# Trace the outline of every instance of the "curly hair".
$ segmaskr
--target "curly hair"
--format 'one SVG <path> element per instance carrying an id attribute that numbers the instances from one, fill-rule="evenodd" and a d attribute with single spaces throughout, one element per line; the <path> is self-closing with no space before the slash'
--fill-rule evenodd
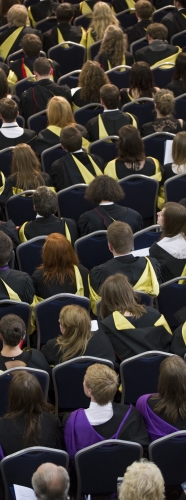
<path id="1" fill-rule="evenodd" d="M 174 110 L 174 105 L 175 101 L 173 92 L 167 89 L 161 89 L 155 94 L 154 101 L 156 108 L 163 117 L 165 117 L 172 114 Z"/>
<path id="2" fill-rule="evenodd" d="M 100 102 L 100 88 L 104 85 L 110 83 L 108 78 L 104 71 L 100 66 L 98 62 L 88 60 L 83 66 L 80 74 L 78 82 L 78 86 L 81 88 L 80 93 L 80 97 L 91 102 Z"/>
<path id="3" fill-rule="evenodd" d="M 86 189 L 85 194 L 85 198 L 93 203 L 98 204 L 103 200 L 106 200 L 110 202 L 114 202 L 116 203 L 122 199 L 123 197 L 124 199 L 124 194 L 123 190 L 116 180 L 106 175 L 102 175 L 104 176 L 99 176 L 94 179 Z"/>
<path id="4" fill-rule="evenodd" d="M 164 500 L 164 491 L 165 489 L 164 480 L 160 470 L 154 463 L 141 459 L 140 462 L 134 462 L 127 468 L 120 488 L 119 495 L 119 500 L 123 500 L 127 498 L 127 500 L 134 500 L 132 499 L 141 500 L 143 497 L 143 500 Z"/>
<path id="5" fill-rule="evenodd" d="M 154 86 L 153 72 L 152 72 L 148 63 L 141 61 L 134 63 L 131 69 L 130 76 L 130 80 L 129 82 L 130 88 L 129 92 L 132 93 L 132 90 L 137 90 L 139 95 L 139 97 L 146 97 L 153 98 L 154 96 L 155 91 Z"/>
<path id="6" fill-rule="evenodd" d="M 123 59 L 124 54 L 127 49 L 127 36 L 123 33 L 122 29 L 117 26 L 113 25 L 111 25 L 106 28 L 105 34 L 100 47 L 99 54 L 104 53 L 107 55 L 111 65 L 113 68 L 119 65 L 122 65 Z"/>
<path id="7" fill-rule="evenodd" d="M 95 35 L 96 41 L 100 40 L 103 38 L 106 28 L 110 25 L 112 25 L 119 26 L 119 22 L 118 20 L 112 11 L 110 6 L 106 3 L 100 1 L 95 4 L 93 8 L 93 13 L 92 20 L 90 25 L 89 30 L 95 33 Z"/>

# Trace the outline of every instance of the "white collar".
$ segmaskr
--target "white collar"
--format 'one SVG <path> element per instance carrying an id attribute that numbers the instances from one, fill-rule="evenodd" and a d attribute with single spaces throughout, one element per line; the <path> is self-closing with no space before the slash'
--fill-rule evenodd
<path id="1" fill-rule="evenodd" d="M 131 251 L 130 253 L 118 255 L 113 256 L 113 258 L 124 257 L 128 255 L 131 255 Z"/>
<path id="2" fill-rule="evenodd" d="M 43 218 L 43 216 L 42 216 L 37 213 L 36 218 Z"/>
<path id="3" fill-rule="evenodd" d="M 113 414 L 113 407 L 111 402 L 103 406 L 98 405 L 96 402 L 90 402 L 90 404 L 89 408 L 85 410 L 85 414 L 88 420 L 91 425 L 99 425 L 106 422 L 112 418 Z"/>
<path id="4" fill-rule="evenodd" d="M 80 152 L 84 152 L 82 148 L 80 149 L 70 153 L 71 154 L 75 154 Z"/>
<path id="5" fill-rule="evenodd" d="M 113 202 L 102 202 L 98 205 L 102 206 L 100 205 L 106 205 L 104 206 L 108 205 L 111 205 L 115 203 Z"/>
<path id="6" fill-rule="evenodd" d="M 108 109 L 106 109 L 102 112 L 112 112 L 117 111 L 120 109 L 118 108 L 114 109 L 110 109 L 112 110 Z"/>
<path id="7" fill-rule="evenodd" d="M 19 127 L 19 126 L 17 122 L 12 122 L 10 123 L 2 123 L 1 129 L 2 128 L 7 128 L 12 127 L 10 128 L 15 127 Z"/>

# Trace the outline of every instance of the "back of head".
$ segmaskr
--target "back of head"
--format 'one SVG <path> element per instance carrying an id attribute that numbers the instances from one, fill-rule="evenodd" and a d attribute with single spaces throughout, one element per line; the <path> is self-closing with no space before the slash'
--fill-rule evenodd
<path id="1" fill-rule="evenodd" d="M 180 132 L 176 134 L 173 140 L 172 151 L 172 155 L 174 163 L 179 166 L 181 165 L 185 165 L 186 163 L 186 132 Z M 179 172 L 179 167 L 178 169 L 178 173 L 182 173 L 180 172 L 182 171 Z"/>
<path id="2" fill-rule="evenodd" d="M 164 492 L 165 488 L 164 481 L 162 474 L 158 467 L 152 462 L 147 461 L 142 459 L 140 462 L 133 462 L 126 470 L 119 492 L 119 500 L 164 500 Z"/>
<path id="3" fill-rule="evenodd" d="M 108 243 L 112 246 L 116 253 L 117 254 L 123 255 L 127 254 L 131 252 L 133 247 L 133 235 L 131 227 L 127 224 L 128 223 L 117 221 L 113 221 L 110 225 L 107 230 L 107 237 Z"/>
<path id="4" fill-rule="evenodd" d="M 39 186 L 44 184 L 44 181 L 40 173 L 40 166 L 39 161 L 35 153 L 31 147 L 27 144 L 18 144 L 14 149 L 12 153 L 12 160 L 11 173 L 12 175 L 16 174 L 16 186 L 24 190 L 31 189 L 35 189 Z"/>
<path id="5" fill-rule="evenodd" d="M 57 210 L 57 197 L 56 193 L 52 191 L 49 187 L 43 186 L 39 186 L 33 195 L 33 203 L 35 207 L 36 212 L 41 216 L 45 218 L 49 217 L 54 214 Z"/>
<path id="6" fill-rule="evenodd" d="M 2 231 L 0 231 L 0 267 L 4 266 L 6 264 L 10 261 L 12 254 L 13 248 L 13 244 L 11 238 Z"/>
<path id="7" fill-rule="evenodd" d="M 173 77 L 173 80 L 177 80 L 181 79 L 184 86 L 186 87 L 186 53 L 182 52 L 177 57 L 175 63 L 175 69 Z M 186 92 L 186 89 L 185 90 Z"/>
<path id="8" fill-rule="evenodd" d="M 152 98 L 154 90 L 154 84 L 153 73 L 150 68 L 149 64 L 143 61 L 139 61 L 134 63 L 131 69 L 130 76 L 130 90 L 135 89 L 137 89 L 141 98 L 143 96 Z M 142 0 L 138 0 L 139 2 Z M 136 4 L 137 5 L 138 1 Z"/>
<path id="9" fill-rule="evenodd" d="M 20 342 L 25 336 L 26 330 L 26 326 L 23 320 L 18 316 L 14 314 L 8 314 L 4 316 L 3 316 L 0 321 L 0 334 L 2 337 L 4 343 L 9 346 L 13 347 L 17 346 Z"/>
<path id="10" fill-rule="evenodd" d="M 186 198 L 183 198 L 179 201 L 179 205 L 180 204 L 186 208 Z"/>
<path id="11" fill-rule="evenodd" d="M 73 283 L 75 282 L 74 269 L 74 265 L 78 265 L 78 259 L 76 254 L 72 246 L 68 241 L 62 234 L 56 233 L 52 233 L 47 237 L 44 245 L 42 251 L 43 263 L 41 267 L 44 271 L 44 279 L 46 282 L 55 280 L 61 284 L 65 283 L 64 282 L 65 278 L 70 277 Z"/>
<path id="12" fill-rule="evenodd" d="M 175 101 L 173 92 L 167 89 L 159 89 L 161 90 L 157 91 L 154 97 L 154 102 L 156 106 L 156 108 L 163 117 L 172 114 L 174 110 L 174 105 Z"/>
<path id="13" fill-rule="evenodd" d="M 144 307 L 137 303 L 137 296 L 134 291 L 126 276 L 118 273 L 114 275 L 107 278 L 101 287 L 99 294 L 102 298 L 101 303 L 101 307 L 100 312 L 101 318 L 105 318 L 111 314 L 115 311 L 117 311 L 124 315 L 126 311 L 129 312 L 137 318 L 141 317 L 146 311 Z"/>
<path id="14" fill-rule="evenodd" d="M 118 26 L 119 25 L 119 21 L 118 20 L 112 11 L 112 10 L 109 4 L 105 3 L 106 2 L 98 1 L 100 2 L 96 2 L 93 8 L 93 15 L 92 20 L 90 26 L 90 30 L 94 31 L 96 36 L 96 40 L 100 40 L 103 38 L 105 30 L 109 25 L 114 25 Z"/>
<path id="15" fill-rule="evenodd" d="M 70 153 L 74 152 L 82 148 L 82 136 L 80 131 L 73 125 L 69 125 L 65 127 L 64 127 L 60 135 L 60 140 L 62 147 Z"/>
<path id="16" fill-rule="evenodd" d="M 91 393 L 95 401 L 98 405 L 103 406 L 113 401 L 115 395 L 118 387 L 118 376 L 115 371 L 108 367 L 108 366 L 96 363 L 97 364 L 93 364 L 87 368 L 84 378 L 84 382 L 87 388 L 91 390 Z"/>
<path id="17" fill-rule="evenodd" d="M 85 196 L 85 198 L 93 203 L 98 204 L 102 201 L 107 201 L 116 203 L 124 197 L 124 193 L 123 190 L 116 180 L 115 180 L 109 176 L 105 175 L 103 175 L 95 178 L 86 189 Z"/>
<path id="18" fill-rule="evenodd" d="M 73 9 L 72 4 L 64 2 L 57 7 L 56 14 L 57 19 L 58 23 L 63 22 L 69 22 L 73 17 L 74 13 Z"/>
<path id="19" fill-rule="evenodd" d="M 18 107 L 17 103 L 13 100 L 8 98 L 4 98 L 0 100 L 0 114 L 5 123 L 10 123 L 15 121 L 18 114 Z"/>
<path id="20" fill-rule="evenodd" d="M 60 96 L 54 96 L 53 98 L 49 100 L 47 107 L 47 113 L 48 121 L 49 125 L 53 125 L 62 128 L 75 122 L 70 104 L 69 103 L 64 97 Z"/>
<path id="21" fill-rule="evenodd" d="M 42 49 L 42 44 L 41 40 L 38 35 L 32 34 L 25 34 L 21 41 L 22 48 L 24 52 L 27 57 L 37 57 Z"/>
<path id="22" fill-rule="evenodd" d="M 177 235 L 181 233 L 186 239 L 186 208 L 178 203 L 172 202 L 168 202 L 164 204 L 163 219 L 163 232 L 162 237 L 172 237 Z"/>
<path id="23" fill-rule="evenodd" d="M 120 128 L 118 133 L 119 137 L 118 144 L 118 159 L 124 162 L 133 163 L 135 162 L 138 163 L 145 159 L 144 144 L 142 140 L 141 136 L 138 130 L 132 125 L 127 125 Z M 139 165 L 135 165 L 135 170 L 139 169 Z M 135 148 L 133 147 L 135 143 Z"/>
<path id="24" fill-rule="evenodd" d="M 138 17 L 142 20 L 149 20 L 151 17 L 154 10 L 152 3 L 147 0 L 138 0 L 135 4 L 135 10 Z"/>
<path id="25" fill-rule="evenodd" d="M 13 378 L 10 383 L 9 390 L 9 399 L 8 410 L 7 415 L 13 414 L 16 415 L 20 414 L 27 415 L 41 414 L 42 410 L 42 406 L 44 402 L 42 390 L 39 382 L 35 376 L 26 371 L 22 370 L 16 372 L 13 376 Z"/>
<path id="26" fill-rule="evenodd" d="M 158 385 L 158 391 L 161 398 L 160 402 L 155 406 L 154 411 L 159 414 L 163 409 L 165 412 L 165 414 L 171 423 L 175 423 L 180 415 L 184 420 L 186 417 L 186 365 L 183 359 L 178 356 L 170 356 L 163 360 L 160 366 L 160 373 Z"/>
<path id="27" fill-rule="evenodd" d="M 179 7 L 177 8 L 180 8 L 180 4 L 182 8 L 186 8 L 186 0 L 179 0 Z"/>
<path id="28" fill-rule="evenodd" d="M 60 347 L 61 355 L 62 353 L 61 360 L 62 362 L 73 358 L 77 356 L 82 356 L 86 349 L 89 340 L 91 336 L 91 321 L 89 313 L 83 308 L 79 306 L 75 305 L 68 305 L 61 309 L 59 318 L 60 322 L 60 326 L 62 334 L 57 339 L 57 343 Z"/>
<path id="29" fill-rule="evenodd" d="M 100 47 L 99 54 L 103 53 L 109 56 L 109 60 L 111 64 L 112 68 L 122 64 L 123 62 L 124 53 L 127 49 L 127 38 L 120 27 L 113 25 L 109 25 L 105 31 L 103 39 Z"/>
<path id="30" fill-rule="evenodd" d="M 9 10 L 7 14 L 7 22 L 12 26 L 21 27 L 26 25 L 28 17 L 28 13 L 26 7 L 23 5 L 16 4 L 18 5 L 13 5 Z"/>
<path id="31" fill-rule="evenodd" d="M 107 109 L 111 110 L 113 109 L 117 109 L 119 104 L 120 94 L 119 88 L 114 85 L 110 84 L 105 84 L 107 85 L 103 85 L 100 90 L 100 98 L 103 103 Z"/>
<path id="32" fill-rule="evenodd" d="M 167 40 L 168 35 L 168 31 L 167 27 L 160 23 L 151 23 L 147 28 L 146 34 L 148 37 L 148 35 L 154 40 Z"/>
<path id="33" fill-rule="evenodd" d="M 44 463 L 39 467 L 33 475 L 31 480 L 33 488 L 38 500 L 66 500 L 68 493 L 70 482 L 68 473 L 64 467 L 58 466 L 51 463 Z"/>
<path id="34" fill-rule="evenodd" d="M 5 98 L 7 96 L 9 88 L 8 86 L 7 77 L 5 73 L 1 67 L 0 70 L 0 99 Z M 10 98 L 9 100 L 11 100 Z"/>
<path id="35" fill-rule="evenodd" d="M 47 58 L 43 57 L 39 57 L 34 61 L 33 68 L 33 72 L 37 73 L 39 76 L 49 78 L 50 76 L 51 68 L 51 64 L 49 60 Z"/>
<path id="36" fill-rule="evenodd" d="M 78 80 L 78 84 L 81 88 L 80 92 L 81 98 L 87 100 L 91 102 L 100 102 L 100 94 L 99 92 L 101 87 L 109 82 L 108 76 L 105 74 L 104 70 L 100 66 L 98 62 L 88 60 L 83 66 Z"/>

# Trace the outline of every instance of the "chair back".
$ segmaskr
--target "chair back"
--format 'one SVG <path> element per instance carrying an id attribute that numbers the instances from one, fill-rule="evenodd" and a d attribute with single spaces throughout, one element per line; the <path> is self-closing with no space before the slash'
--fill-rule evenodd
<path id="1" fill-rule="evenodd" d="M 84 126 L 86 126 L 87 122 L 91 119 L 98 116 L 101 112 L 102 113 L 104 108 L 103 107 L 100 103 L 92 103 L 82 107 L 76 111 L 74 113 L 74 117 L 76 122 Z"/>
<path id="2" fill-rule="evenodd" d="M 175 98 L 175 115 L 177 119 L 181 119 L 185 120 L 186 106 L 186 94 L 182 94 L 182 95 Z"/>
<path id="3" fill-rule="evenodd" d="M 144 98 L 140 98 L 126 104 L 122 107 L 122 111 L 124 112 L 128 112 L 136 116 L 138 120 L 139 128 L 144 124 L 149 122 L 152 121 L 152 114 L 154 110 L 154 103 L 153 99 L 149 98 L 145 98 L 144 102 Z"/>
<path id="4" fill-rule="evenodd" d="M 166 141 L 169 140 L 173 140 L 175 134 L 173 134 L 166 132 L 157 132 L 143 138 L 142 139 L 144 143 L 145 151 L 146 156 L 150 156 L 155 158 L 159 160 L 159 161 L 162 165 L 164 164 L 164 160 Z"/>
<path id="5" fill-rule="evenodd" d="M 35 307 L 35 313 L 37 332 L 37 348 L 40 349 L 40 344 L 44 344 L 50 339 L 58 337 L 60 332 L 59 327 L 59 314 L 62 308 L 67 305 L 78 305 L 84 308 L 88 311 L 90 311 L 90 302 L 88 298 L 72 294 L 66 293 L 68 294 L 58 294 L 51 297 L 39 303 Z"/>
<path id="6" fill-rule="evenodd" d="M 122 387 L 122 391 L 121 404 L 133 404 L 135 405 L 139 397 L 145 394 L 150 394 L 158 392 L 158 387 L 159 371 L 161 363 L 165 358 L 173 355 L 164 352 L 158 351 L 146 351 L 148 352 L 141 353 L 123 361 L 120 365 L 120 374 Z"/>
<path id="7" fill-rule="evenodd" d="M 25 55 L 22 49 L 19 50 L 11 54 L 7 57 L 7 63 L 9 66 L 10 62 L 15 61 L 21 58 L 24 58 L 25 56 Z M 39 56 L 40 57 L 46 57 L 46 53 L 44 51 L 40 51 Z"/>
<path id="8" fill-rule="evenodd" d="M 144 248 L 149 248 L 152 244 L 160 239 L 162 233 L 158 224 L 153 225 L 139 231 L 134 234 L 134 250 L 138 250 Z"/>
<path id="9" fill-rule="evenodd" d="M 153 75 L 154 77 L 155 85 L 160 88 L 165 88 L 172 79 L 175 69 L 175 65 L 174 63 L 166 62 L 164 63 L 159 64 L 154 68 L 152 68 Z"/>
<path id="10" fill-rule="evenodd" d="M 41 157 L 41 162 L 42 170 L 47 173 L 49 173 L 52 165 L 55 161 L 65 156 L 68 153 L 63 149 L 62 148 L 60 143 L 47 149 L 42 152 Z"/>
<path id="11" fill-rule="evenodd" d="M 20 100 L 22 93 L 30 88 L 35 86 L 37 82 L 35 81 L 35 77 L 34 75 L 23 79 L 17 82 L 15 85 L 14 91 L 16 95 Z"/>
<path id="12" fill-rule="evenodd" d="M 135 55 L 137 51 L 143 48 L 148 46 L 148 42 L 146 38 L 147 37 L 145 37 L 141 38 L 141 39 L 134 42 L 130 45 L 130 51 L 132 54 L 135 60 Z"/>
<path id="13" fill-rule="evenodd" d="M 186 431 L 182 430 L 156 440 L 149 445 L 149 459 L 155 463 L 161 471 L 165 482 L 165 487 L 179 486 L 185 482 L 185 474 L 186 452 Z"/>
<path id="14" fill-rule="evenodd" d="M 80 238 L 74 243 L 74 248 L 78 256 L 80 263 L 84 266 L 89 270 L 96 266 L 100 265 L 111 259 L 112 256 L 108 248 L 108 244 L 106 235 L 107 231 L 105 230 L 99 230 L 101 231 L 96 231 Z"/>
<path id="15" fill-rule="evenodd" d="M 53 47 L 49 49 L 48 53 L 48 57 L 53 60 L 57 62 L 60 66 L 61 71 L 61 75 L 64 75 L 72 71 L 81 69 L 83 65 L 85 60 L 85 56 L 86 52 L 84 47 L 81 45 L 70 41 L 66 41 Z M 68 44 L 68 49 L 67 47 Z"/>
<path id="16" fill-rule="evenodd" d="M 171 44 L 175 46 L 178 46 L 182 48 L 186 45 L 186 30 L 183 31 L 178 33 L 174 35 L 171 39 Z"/>
<path id="17" fill-rule="evenodd" d="M 127 88 L 129 87 L 129 83 L 131 67 L 126 65 L 121 65 L 106 71 L 106 73 L 110 81 L 113 85 L 116 85 L 119 89 L 123 88 Z M 126 68 L 125 70 L 123 69 Z"/>
<path id="18" fill-rule="evenodd" d="M 57 17 L 55 16 L 50 16 L 46 18 L 41 20 L 42 21 L 37 22 L 35 28 L 36 30 L 40 30 L 43 34 L 44 33 L 49 30 L 50 30 L 55 26 L 57 25 Z"/>
<path id="19" fill-rule="evenodd" d="M 167 180 L 166 180 L 164 184 L 165 200 L 166 202 L 170 201 L 178 203 L 181 199 L 186 197 L 186 174 L 179 174 Z"/>
<path id="20" fill-rule="evenodd" d="M 78 483 L 77 490 L 77 500 L 80 500 L 85 494 L 110 496 L 111 494 L 115 496 L 117 495 L 117 478 L 123 476 L 128 466 L 132 464 L 135 461 L 139 461 L 143 454 L 143 447 L 138 443 L 133 442 L 109 439 L 83 449 L 75 455 L 75 464 Z"/>
<path id="21" fill-rule="evenodd" d="M 87 185 L 85 184 L 77 184 L 60 191 L 59 191 L 57 195 L 58 199 L 58 217 L 64 217 L 71 218 L 77 222 L 78 222 L 80 215 L 89 210 L 93 209 L 97 205 L 95 205 L 84 198 L 85 192 Z"/>
<path id="22" fill-rule="evenodd" d="M 8 314 L 14 314 L 20 317 L 24 322 L 26 326 L 27 343 L 26 341 L 26 343 L 29 348 L 30 344 L 30 329 L 31 311 L 31 307 L 28 303 L 16 301 L 13 301 L 9 299 L 5 300 L 1 300 L 0 303 L 0 320 L 2 319 L 1 318 Z"/>
<path id="23" fill-rule="evenodd" d="M 97 155 L 101 157 L 104 161 L 106 163 L 116 158 L 118 153 L 117 148 L 117 142 L 120 138 L 117 136 L 109 136 L 102 139 L 98 140 L 89 145 L 89 153 Z"/>
<path id="24" fill-rule="evenodd" d="M 60 85 L 68 85 L 70 89 L 78 87 L 78 82 L 79 76 L 81 72 L 81 70 L 75 70 L 59 78 L 57 83 Z"/>
<path id="25" fill-rule="evenodd" d="M 159 295 L 156 300 L 157 300 L 159 312 L 164 315 L 164 316 L 173 332 L 180 324 L 176 318 L 174 317 L 177 312 L 183 307 L 185 308 L 186 284 L 178 284 L 178 280 L 179 281 L 183 279 L 186 280 L 186 276 L 180 276 L 160 285 L 160 291 Z"/>
<path id="26" fill-rule="evenodd" d="M 6 219 L 12 219 L 12 220 L 16 226 L 21 226 L 24 222 L 28 221 L 35 220 L 36 214 L 33 207 L 33 196 L 34 190 L 28 190 L 18 194 L 10 197 L 6 203 L 5 208 Z"/>
<path id="27" fill-rule="evenodd" d="M 6 177 L 8 177 L 9 176 L 11 172 L 12 156 L 12 152 L 14 148 L 13 146 L 1 150 L 0 153 L 0 158 L 1 170 L 5 176 Z"/>
<path id="28" fill-rule="evenodd" d="M 7 24 L 0 27 L 0 33 L 4 32 L 5 31 L 9 28 L 9 24 Z"/>
<path id="29" fill-rule="evenodd" d="M 28 129 L 34 130 L 36 133 L 37 134 L 42 130 L 46 128 L 47 126 L 47 118 L 46 109 L 35 114 L 30 116 L 28 119 Z"/>
<path id="30" fill-rule="evenodd" d="M 68 469 L 69 459 L 68 455 L 65 451 L 44 447 L 35 447 L 31 447 L 12 454 L 4 458 L 1 462 L 0 466 L 4 484 L 5 488 L 5 500 L 12 500 L 12 496 L 11 489 L 14 483 L 15 484 L 21 485 L 32 489 L 31 479 L 33 474 L 41 464 L 48 462 Z"/>
<path id="31" fill-rule="evenodd" d="M 23 3 L 27 8 L 30 6 L 34 5 L 39 2 L 37 1 L 39 0 L 24 0 Z"/>
<path id="32" fill-rule="evenodd" d="M 74 19 L 73 23 L 75 26 L 79 26 L 84 28 L 87 31 L 89 27 L 92 17 L 92 13 L 84 15 L 81 15 L 79 16 Z"/>
<path id="33" fill-rule="evenodd" d="M 121 26 L 125 29 L 134 25 L 137 23 L 137 19 L 135 13 L 135 9 L 133 8 L 129 9 L 127 9 L 120 12 L 116 14 L 116 18 L 117 18 Z"/>
<path id="34" fill-rule="evenodd" d="M 36 268 L 40 266 L 42 263 L 42 248 L 45 242 L 47 236 L 40 236 L 33 238 L 28 241 L 25 242 L 20 244 L 16 249 L 16 253 L 19 269 L 19 270 L 28 273 L 31 277 L 34 272 Z"/>
<path id="35" fill-rule="evenodd" d="M 166 15 L 170 12 L 175 10 L 175 7 L 172 5 L 167 5 L 155 11 L 152 15 L 152 21 L 156 23 L 161 23 L 161 21 L 165 15 Z"/>
<path id="36" fill-rule="evenodd" d="M 94 60 L 94 59 L 97 55 L 99 51 L 101 44 L 102 40 L 95 42 L 89 46 L 88 50 L 87 48 L 88 55 L 88 59 Z"/>
<path id="37" fill-rule="evenodd" d="M 90 400 L 85 394 L 83 388 L 83 384 L 84 376 L 86 371 L 89 366 L 96 363 L 103 364 L 114 370 L 114 366 L 111 361 L 100 358 L 88 356 L 80 356 L 82 357 L 77 357 L 59 364 L 53 368 L 52 372 L 52 376 L 55 394 L 55 413 L 58 414 L 58 409 L 68 409 L 72 410 L 80 408 L 86 408 L 89 406 Z"/>
<path id="38" fill-rule="evenodd" d="M 153 223 L 156 224 L 156 207 L 158 192 L 159 184 L 156 180 L 146 176 L 142 175 L 135 174 L 126 177 L 118 181 L 123 189 L 125 196 L 119 203 L 120 205 L 131 208 L 139 212 L 143 219 L 153 219 Z"/>

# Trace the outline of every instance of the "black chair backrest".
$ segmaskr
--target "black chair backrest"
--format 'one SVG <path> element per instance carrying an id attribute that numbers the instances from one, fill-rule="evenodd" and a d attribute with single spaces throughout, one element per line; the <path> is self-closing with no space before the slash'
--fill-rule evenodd
<path id="1" fill-rule="evenodd" d="M 19 269 L 20 270 L 24 272 L 27 272 L 30 276 L 34 273 L 35 269 L 41 265 L 42 263 L 42 247 L 45 242 L 46 238 L 46 236 L 40 236 L 42 237 L 37 237 L 30 240 L 28 242 L 22 243 L 16 248 L 16 252 Z"/>
<path id="2" fill-rule="evenodd" d="M 36 214 L 33 207 L 33 190 L 29 190 L 17 195 L 11 196 L 6 203 L 5 208 L 6 218 L 8 219 L 12 219 L 15 225 L 17 226 L 21 226 L 24 222 L 28 221 L 35 220 Z"/>
<path id="3" fill-rule="evenodd" d="M 126 9 L 126 10 L 119 12 L 116 16 L 119 21 L 120 25 L 125 29 L 134 25 L 137 23 L 137 19 L 135 13 L 135 9 Z"/>
<path id="4" fill-rule="evenodd" d="M 178 284 L 178 282 L 172 282 L 172 280 L 160 285 L 160 292 L 157 298 L 158 308 L 160 313 L 164 315 L 172 331 L 174 331 L 180 324 L 178 320 L 174 315 L 181 309 L 185 307 L 186 288 L 186 284 Z"/>
<path id="5" fill-rule="evenodd" d="M 76 26 L 80 26 L 84 28 L 86 30 L 88 30 L 91 20 L 92 16 L 91 12 L 88 16 L 88 13 L 87 15 L 83 15 L 79 16 L 74 19 L 73 24 Z"/>
<path id="6" fill-rule="evenodd" d="M 167 132 L 161 132 L 159 133 L 155 133 L 145 137 L 143 139 L 145 150 L 145 152 L 146 156 L 150 156 L 155 158 L 159 160 L 162 165 L 164 164 L 164 160 L 165 150 L 166 140 L 173 140 L 175 135 Z"/>
<path id="7" fill-rule="evenodd" d="M 84 198 L 85 191 L 87 186 L 86 184 L 78 184 L 63 190 L 58 193 L 58 213 L 60 217 L 64 217 L 71 218 L 78 222 L 80 215 L 89 210 L 93 209 L 96 206 Z"/>
<path id="8" fill-rule="evenodd" d="M 157 222 L 156 221 L 156 204 L 158 192 L 158 182 L 148 177 L 134 174 L 133 176 L 129 176 L 123 179 L 119 180 L 119 183 L 124 190 L 125 196 L 119 204 L 133 209 L 139 212 L 143 219 L 153 219 L 153 223 Z"/>
<path id="9" fill-rule="evenodd" d="M 55 26 L 57 25 L 57 17 L 55 16 L 50 16 L 52 17 L 48 17 L 44 19 L 43 19 L 36 24 L 35 29 L 39 30 L 43 33 L 47 32 L 46 31 L 50 30 Z"/>
<path id="10" fill-rule="evenodd" d="M 161 471 L 167 488 L 178 487 L 180 488 L 180 485 L 185 482 L 185 472 L 186 450 L 186 431 L 182 430 L 171 434 L 162 438 L 158 439 L 150 444 L 149 449 L 149 459 L 153 462 L 158 466 Z"/>
<path id="11" fill-rule="evenodd" d="M 175 46 L 178 46 L 182 48 L 185 47 L 186 43 L 186 30 L 183 31 L 178 33 L 174 35 L 171 39 L 171 44 Z"/>
<path id="12" fill-rule="evenodd" d="M 169 84 L 172 79 L 175 69 L 175 65 L 173 64 L 170 68 L 170 63 L 162 63 L 162 65 L 157 66 L 159 67 L 152 68 L 155 84 L 157 87 L 164 88 Z M 167 64 L 167 69 L 166 67 Z"/>
<path id="13" fill-rule="evenodd" d="M 10 148 L 6 148 L 0 151 L 0 162 L 1 166 L 0 168 L 4 175 L 7 177 L 10 175 L 11 171 L 12 156 L 12 152 L 14 148 L 15 147 L 8 147 Z"/>
<path id="14" fill-rule="evenodd" d="M 104 160 L 105 164 L 112 160 L 116 158 L 118 153 L 117 148 L 117 142 L 119 138 L 120 137 L 114 136 L 108 136 L 108 139 L 99 140 L 92 143 L 89 147 L 89 152 L 92 154 L 98 155 L 99 156 Z"/>
<path id="15" fill-rule="evenodd" d="M 36 85 L 36 81 L 31 77 L 27 77 L 29 78 L 24 78 L 23 80 L 19 81 L 15 84 L 15 92 L 16 96 L 20 99 L 23 92 Z"/>
<path id="16" fill-rule="evenodd" d="M 168 14 L 169 12 L 173 12 L 175 9 L 176 8 L 172 5 L 167 5 L 157 10 L 152 14 L 152 18 L 153 22 L 157 23 L 161 23 L 162 18 Z"/>
<path id="17" fill-rule="evenodd" d="M 185 120 L 186 106 L 186 94 L 182 94 L 182 95 L 176 98 L 175 99 L 175 115 L 177 119 L 181 119 Z"/>
<path id="18" fill-rule="evenodd" d="M 76 240 L 74 247 L 77 254 L 82 265 L 83 265 L 89 270 L 96 266 L 100 265 L 111 259 L 111 254 L 109 250 L 106 235 L 106 231 L 97 231 Z"/>
<path id="19" fill-rule="evenodd" d="M 71 89 L 74 88 L 78 87 L 78 82 L 79 76 L 81 72 L 81 70 L 75 70 L 59 78 L 57 83 L 60 85 L 68 85 Z"/>
<path id="20" fill-rule="evenodd" d="M 168 179 L 164 182 L 165 198 L 166 202 L 171 201 L 178 203 L 181 199 L 186 197 L 186 175 L 180 174 Z"/>
<path id="21" fill-rule="evenodd" d="M 59 159 L 65 156 L 67 153 L 63 148 L 62 150 L 61 144 L 57 144 L 59 145 L 54 146 L 43 151 L 41 155 L 41 163 L 43 171 L 47 172 L 48 174 L 53 163 L 54 162 Z"/>
<path id="22" fill-rule="evenodd" d="M 57 62 L 60 66 L 61 72 L 61 76 L 66 74 L 77 69 L 79 70 L 83 66 L 85 59 L 85 49 L 82 45 L 74 43 L 68 41 L 66 42 L 55 46 L 48 50 L 48 57 L 53 60 Z M 64 47 L 68 44 L 68 48 Z"/>
<path id="23" fill-rule="evenodd" d="M 37 135 L 41 130 L 42 130 L 46 128 L 47 124 L 47 115 L 45 110 L 43 111 L 41 111 L 35 114 L 30 116 L 28 119 L 28 128 L 35 131 Z"/>
<path id="24" fill-rule="evenodd" d="M 86 105 L 74 112 L 74 117 L 76 122 L 84 126 L 86 125 L 89 120 L 95 117 L 99 114 L 103 112 L 103 106 L 99 103 L 94 103 Z"/>
<path id="25" fill-rule="evenodd" d="M 106 71 L 106 73 L 109 79 L 112 84 L 117 86 L 119 89 L 124 88 L 128 88 L 129 86 L 130 75 L 131 67 L 127 66 L 125 71 L 120 71 L 119 66 L 110 70 Z M 121 68 L 123 67 L 121 66 L 120 66 Z"/>
<path id="26" fill-rule="evenodd" d="M 154 101 L 151 99 L 144 100 L 140 98 L 130 103 L 125 104 L 122 108 L 122 112 L 127 112 L 136 116 L 138 121 L 139 128 L 144 124 L 150 122 L 153 118 L 152 114 L 154 110 Z"/>

